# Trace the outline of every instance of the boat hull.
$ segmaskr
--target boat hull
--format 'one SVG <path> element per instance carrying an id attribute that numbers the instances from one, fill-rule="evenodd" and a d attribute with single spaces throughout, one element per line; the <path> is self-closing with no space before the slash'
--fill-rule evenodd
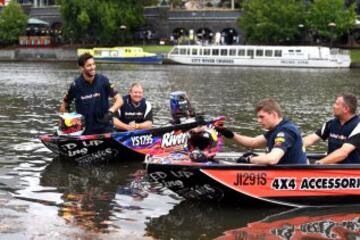
<path id="1" fill-rule="evenodd" d="M 283 165 L 271 166 L 246 164 L 209 162 L 201 163 L 194 163 L 187 159 L 177 160 L 176 157 L 163 158 L 162 160 L 146 159 L 146 167 L 151 181 L 158 182 L 185 198 L 190 199 L 218 201 L 236 201 L 245 204 L 254 205 L 273 204 L 291 206 L 328 206 L 360 203 L 360 165 Z"/>
<path id="2" fill-rule="evenodd" d="M 64 159 L 67 159 L 81 163 L 87 163 L 100 162 L 112 160 L 144 160 L 145 155 L 163 155 L 170 152 L 183 150 L 187 143 L 187 131 L 197 126 L 206 125 L 210 127 L 218 121 L 223 121 L 223 117 L 199 121 L 195 120 L 187 123 L 172 125 L 156 128 L 132 131 L 101 134 L 95 135 L 73 136 L 66 136 L 44 135 L 40 136 L 40 139 L 46 147 Z M 222 143 L 219 140 L 219 148 Z"/>

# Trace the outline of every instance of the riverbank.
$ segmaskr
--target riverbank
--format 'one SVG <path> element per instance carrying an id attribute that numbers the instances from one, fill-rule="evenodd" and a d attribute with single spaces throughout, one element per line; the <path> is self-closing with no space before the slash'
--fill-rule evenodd
<path id="1" fill-rule="evenodd" d="M 67 46 L 63 47 L 39 48 L 8 48 L 0 49 L 0 61 L 76 61 L 77 57 L 76 46 Z M 142 47 L 145 52 L 149 52 L 156 53 L 160 55 L 165 55 L 172 49 L 173 45 L 141 45 L 138 47 Z M 360 49 L 350 49 L 351 61 L 351 68 L 360 68 Z"/>

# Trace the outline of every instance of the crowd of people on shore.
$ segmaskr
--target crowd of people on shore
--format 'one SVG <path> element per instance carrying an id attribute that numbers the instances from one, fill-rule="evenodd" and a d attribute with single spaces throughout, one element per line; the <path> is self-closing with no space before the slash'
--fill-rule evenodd
<path id="1" fill-rule="evenodd" d="M 328 140 L 328 148 L 327 155 L 315 164 L 332 164 L 336 163 L 355 164 L 360 163 L 360 118 L 357 114 L 357 97 L 350 93 L 344 93 L 337 96 L 333 109 L 334 118 L 326 122 L 316 131 L 302 138 L 300 128 L 284 117 L 280 106 L 274 99 L 263 99 L 257 104 L 256 109 L 257 120 L 261 127 L 267 130 L 264 134 L 253 137 L 243 135 L 232 131 L 223 125 L 219 125 L 215 127 L 218 132 L 235 143 L 248 148 L 266 148 L 266 154 L 245 154 L 238 161 L 256 164 L 308 164 L 305 148 L 323 140 Z M 96 73 L 96 66 L 93 56 L 85 52 L 78 60 L 81 73 L 71 84 L 61 103 L 60 110 L 61 114 L 68 111 L 70 105 L 74 100 L 76 112 L 84 116 L 86 121 L 86 126 L 84 134 L 98 134 L 115 131 L 128 131 L 151 128 L 153 121 L 152 108 L 150 102 L 145 99 L 142 85 L 136 82 L 131 85 L 127 95 L 122 97 L 107 77 Z M 109 105 L 109 97 L 114 99 L 113 105 Z"/>

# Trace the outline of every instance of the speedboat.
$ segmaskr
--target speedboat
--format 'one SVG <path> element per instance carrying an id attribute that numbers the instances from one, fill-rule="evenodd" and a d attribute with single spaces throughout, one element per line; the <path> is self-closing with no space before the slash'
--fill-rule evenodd
<path id="1" fill-rule="evenodd" d="M 273 204 L 289 206 L 327 206 L 357 204 L 360 202 L 360 165 L 347 164 L 325 165 L 259 165 L 240 163 L 236 162 L 241 153 L 218 152 L 214 158 L 198 162 L 192 160 L 187 151 L 180 153 L 171 153 L 166 156 L 151 156 L 147 157 L 144 164 L 149 176 L 150 181 L 159 183 L 186 199 L 202 200 L 220 202 L 224 201 L 239 202 L 245 205 L 256 205 Z M 308 154 L 309 160 L 318 159 L 326 155 L 321 153 Z"/>
<path id="2" fill-rule="evenodd" d="M 56 134 L 44 135 L 40 136 L 40 139 L 47 148 L 58 155 L 63 159 L 67 159 L 81 163 L 90 163 L 107 161 L 112 160 L 144 160 L 145 155 L 166 155 L 167 153 L 185 150 L 188 139 L 188 131 L 199 126 L 213 128 L 217 123 L 225 121 L 223 116 L 214 118 L 196 114 L 185 92 L 181 91 L 170 92 L 170 107 L 172 118 L 171 124 L 166 126 L 139 130 L 91 135 L 79 135 L 83 133 L 82 115 L 75 113 L 70 113 L 64 118 L 60 115 L 59 127 Z M 216 146 L 214 146 L 214 151 L 218 151 L 222 146 L 222 140 L 220 136 Z M 62 131 L 64 126 L 66 130 Z M 74 133 L 80 133 L 75 136 Z"/>
<path id="3" fill-rule="evenodd" d="M 220 121 L 224 121 L 224 117 L 200 120 L 195 119 L 189 120 L 185 123 L 175 124 L 163 127 L 123 132 L 119 132 L 91 135 L 70 136 L 48 135 L 43 135 L 39 138 L 47 148 L 58 155 L 62 158 L 67 159 L 81 163 L 91 163 L 112 160 L 144 160 L 146 154 L 155 155 L 162 155 L 166 153 L 182 150 L 186 147 L 188 135 L 187 131 L 199 126 L 205 126 L 210 127 Z"/>

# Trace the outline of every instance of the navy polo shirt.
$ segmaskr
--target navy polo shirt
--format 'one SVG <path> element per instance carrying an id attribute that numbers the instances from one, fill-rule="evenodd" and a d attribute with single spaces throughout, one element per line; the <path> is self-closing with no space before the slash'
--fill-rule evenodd
<path id="1" fill-rule="evenodd" d="M 356 147 L 355 150 L 350 153 L 348 157 L 344 159 L 341 163 L 360 163 L 360 116 L 355 116 L 349 120 L 343 125 L 341 125 L 340 120 L 337 118 L 332 119 L 323 124 L 322 128 L 316 131 L 316 134 L 324 140 L 328 139 L 328 154 L 342 147 L 343 143 L 348 143 L 353 145 Z"/>
<path id="2" fill-rule="evenodd" d="M 86 126 L 84 134 L 97 134 L 111 131 L 112 127 L 111 123 L 100 123 L 98 120 L 103 118 L 105 113 L 107 113 L 110 107 L 109 104 L 109 97 L 114 97 L 117 93 L 113 86 L 110 82 L 108 78 L 100 74 L 96 74 L 94 80 L 92 84 L 89 84 L 84 78 L 82 74 L 71 84 L 69 89 L 67 93 L 64 98 L 64 100 L 67 104 L 71 104 L 72 101 L 75 100 L 75 107 L 76 111 L 84 116 L 86 122 Z"/>
<path id="3" fill-rule="evenodd" d="M 303 144 L 301 135 L 298 127 L 294 124 L 288 120 L 284 119 L 273 129 L 265 133 L 264 136 L 266 140 L 267 151 L 270 152 L 274 148 L 278 148 L 282 149 L 285 153 L 283 157 L 280 160 L 278 164 L 307 164 L 307 160 L 306 155 L 303 150 Z"/>
<path id="4" fill-rule="evenodd" d="M 123 97 L 123 99 L 124 104 L 122 106 L 118 111 L 118 116 L 117 116 L 123 123 L 128 124 L 131 122 L 140 123 L 142 123 L 146 121 L 153 121 L 152 108 L 151 104 L 144 98 L 141 100 L 137 106 L 134 106 L 131 102 L 130 96 L 128 95 L 127 95 Z"/>

